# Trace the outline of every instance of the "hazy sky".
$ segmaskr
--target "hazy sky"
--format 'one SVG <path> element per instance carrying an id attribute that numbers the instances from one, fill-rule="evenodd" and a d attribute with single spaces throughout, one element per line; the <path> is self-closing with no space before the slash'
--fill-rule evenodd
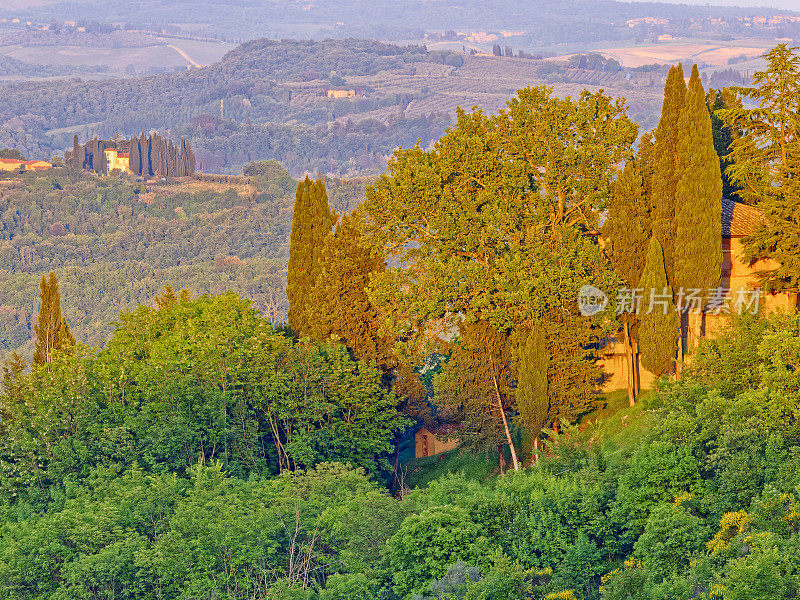
<path id="1" fill-rule="evenodd" d="M 761 7 L 766 6 L 796 11 L 800 12 L 800 0 L 673 0 L 674 3 L 682 3 L 694 5 L 719 5 L 751 7 L 756 6 Z"/>

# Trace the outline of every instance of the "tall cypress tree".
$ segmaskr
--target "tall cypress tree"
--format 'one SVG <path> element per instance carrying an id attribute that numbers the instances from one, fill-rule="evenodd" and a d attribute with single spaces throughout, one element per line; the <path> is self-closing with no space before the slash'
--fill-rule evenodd
<path id="1" fill-rule="evenodd" d="M 76 172 L 82 170 L 84 166 L 85 154 L 84 148 L 80 145 L 77 134 L 73 137 L 73 148 L 72 153 L 68 162 L 69 167 Z"/>
<path id="2" fill-rule="evenodd" d="M 680 331 L 680 320 L 675 308 L 667 280 L 662 246 L 656 238 L 652 237 L 649 243 L 644 270 L 638 287 L 643 290 L 642 307 L 640 314 L 639 337 L 642 365 L 657 376 L 672 372 L 675 365 L 676 345 Z M 665 304 L 655 302 L 651 307 L 651 300 L 654 296 Z"/>
<path id="3" fill-rule="evenodd" d="M 676 201 L 676 188 L 679 175 L 677 163 L 677 151 L 679 140 L 679 119 L 686 100 L 686 88 L 682 65 L 670 67 L 665 86 L 665 90 L 660 121 L 655 131 L 655 143 L 653 149 L 653 172 L 651 201 L 652 231 L 663 247 L 665 268 L 670 286 L 674 285 L 674 252 L 675 242 L 674 209 Z"/>
<path id="4" fill-rule="evenodd" d="M 711 120 L 706 103 L 706 98 L 697 66 L 693 65 L 685 107 L 680 116 L 678 154 L 677 162 L 679 178 L 676 188 L 674 268 L 674 286 L 676 290 L 705 290 L 719 286 L 722 261 L 721 232 L 721 213 L 722 183 L 719 159 L 714 146 Z M 692 310 L 688 316 L 695 346 L 699 343 L 703 315 L 697 310 Z"/>
<path id="5" fill-rule="evenodd" d="M 391 353 L 391 340 L 379 335 L 379 314 L 368 298 L 366 291 L 371 275 L 385 270 L 384 259 L 372 257 L 370 252 L 359 245 L 360 233 L 351 216 L 343 215 L 336 227 L 335 232 L 327 236 L 320 257 L 320 271 L 312 293 L 308 311 L 308 331 L 311 337 L 317 339 L 329 339 L 335 336 L 348 346 L 357 359 L 377 364 L 386 370 L 394 365 Z"/>
<path id="6" fill-rule="evenodd" d="M 129 143 L 129 167 L 132 173 L 136 175 L 141 173 L 141 157 L 139 145 L 137 136 L 133 136 Z"/>
<path id="7" fill-rule="evenodd" d="M 101 142 L 96 137 L 92 142 L 92 167 L 96 174 L 102 174 L 106 172 L 107 165 L 103 148 Z"/>
<path id="8" fill-rule="evenodd" d="M 314 183 L 307 177 L 297 187 L 290 238 L 289 261 L 287 275 L 287 292 L 289 303 L 289 326 L 296 334 L 306 336 L 312 334 L 309 320 L 310 314 L 309 306 L 321 268 L 321 259 L 326 237 L 330 235 L 335 219 L 329 208 L 327 194 L 324 183 L 321 179 Z"/>
<path id="9" fill-rule="evenodd" d="M 34 327 L 36 335 L 33 363 L 41 365 L 51 363 L 53 359 L 53 351 L 61 349 L 66 343 L 74 344 L 75 340 L 70 331 L 67 323 L 61 312 L 61 299 L 57 279 L 54 273 L 50 272 L 49 277 L 43 276 L 40 283 L 40 307 L 37 322 Z"/>
<path id="10" fill-rule="evenodd" d="M 637 157 L 626 165 L 613 187 L 608 217 L 603 228 L 603 233 L 607 238 L 610 245 L 607 249 L 613 268 L 631 290 L 636 288 L 643 272 L 651 231 L 650 202 L 645 175 L 652 180 L 650 160 L 652 146 L 649 139 L 643 139 Z M 638 389 L 638 317 L 630 311 L 619 316 L 623 327 L 623 338 L 628 366 L 628 392 L 630 405 L 634 405 Z"/>
<path id="11" fill-rule="evenodd" d="M 550 363 L 546 331 L 539 325 L 534 325 L 527 335 L 523 336 L 519 346 L 518 382 L 516 394 L 518 418 L 531 439 L 537 463 L 539 459 L 540 436 L 543 427 L 549 423 L 552 416 L 551 411 L 548 384 L 548 374 Z"/>
<path id="12" fill-rule="evenodd" d="M 144 178 L 152 175 L 151 160 L 151 154 L 149 140 L 143 131 L 139 140 L 140 151 L 142 164 L 141 165 L 141 174 Z"/>

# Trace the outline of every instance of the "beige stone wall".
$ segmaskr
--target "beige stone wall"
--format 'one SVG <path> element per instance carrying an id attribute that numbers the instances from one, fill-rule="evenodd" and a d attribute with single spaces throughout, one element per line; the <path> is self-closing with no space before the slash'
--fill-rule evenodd
<path id="1" fill-rule="evenodd" d="M 415 456 L 418 458 L 428 456 L 433 456 L 457 448 L 459 444 L 458 439 L 448 439 L 445 441 L 441 441 L 431 432 L 426 427 L 422 427 L 415 435 Z"/>

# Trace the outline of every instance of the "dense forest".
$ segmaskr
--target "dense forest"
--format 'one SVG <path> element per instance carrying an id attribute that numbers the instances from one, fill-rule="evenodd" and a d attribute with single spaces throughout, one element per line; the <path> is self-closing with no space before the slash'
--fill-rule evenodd
<path id="1" fill-rule="evenodd" d="M 123 316 L 111 342 L 102 352 L 80 346 L 27 374 L 8 364 L 2 397 L 0 535 L 0 590 L 9 599 L 78 597 L 156 599 L 196 597 L 360 600 L 406 598 L 468 599 L 634 599 L 679 598 L 773 600 L 797 597 L 800 548 L 800 467 L 798 433 L 800 389 L 794 368 L 800 358 L 798 317 L 740 320 L 718 340 L 700 345 L 692 370 L 677 383 L 665 382 L 622 418 L 599 419 L 582 431 L 568 427 L 550 435 L 548 452 L 536 466 L 484 482 L 453 472 L 399 499 L 388 494 L 392 439 L 409 421 L 397 411 L 398 396 L 382 391 L 379 370 L 354 362 L 342 345 L 293 342 L 277 332 L 243 300 L 230 294 L 194 299 L 160 296 L 160 308 L 140 308 Z"/>
<path id="2" fill-rule="evenodd" d="M 285 274 L 295 181 L 277 162 L 262 162 L 246 167 L 247 183 L 199 182 L 147 184 L 117 177 L 98 177 L 61 168 L 0 180 L 0 355 L 29 346 L 35 319 L 36 283 L 40 274 L 56 270 L 63 284 L 65 309 L 80 341 L 92 345 L 103 344 L 110 334 L 118 312 L 148 302 L 165 285 L 175 284 L 200 293 L 233 290 L 253 301 L 255 306 L 275 323 L 286 318 Z M 351 210 L 363 195 L 364 180 L 327 180 L 332 206 L 340 212 Z"/>
<path id="3" fill-rule="evenodd" d="M 522 88 L 498 114 L 459 110 L 456 123 L 432 146 L 396 149 L 384 174 L 368 183 L 357 206 L 349 196 L 355 184 L 306 177 L 298 183 L 276 162 L 252 163 L 240 180 L 221 175 L 182 183 L 181 194 L 69 169 L 8 176 L 9 197 L 37 216 L 34 227 L 9 205 L 4 255 L 10 268 L 30 277 L 28 293 L 39 293 L 32 351 L 4 360 L 0 413 L 0 588 L 12 600 L 77 598 L 381 600 L 790 600 L 800 592 L 800 314 L 733 310 L 712 336 L 702 332 L 708 315 L 721 315 L 723 193 L 763 214 L 743 243 L 745 261 L 769 260 L 755 274 L 765 291 L 796 296 L 800 290 L 798 200 L 800 54 L 782 43 L 765 55 L 767 66 L 747 89 L 706 90 L 695 64 L 686 79 L 682 64 L 669 68 L 659 126 L 641 138 L 624 102 L 599 91 L 562 99 L 546 86 Z M 169 284 L 137 307 L 123 308 L 105 345 L 80 344 L 82 326 L 70 315 L 70 270 L 46 273 L 64 253 L 39 256 L 35 275 L 13 249 L 36 235 L 77 240 L 94 214 L 97 232 L 126 236 L 126 223 L 175 227 L 191 216 L 227 223 L 210 208 L 252 211 L 285 224 L 281 250 L 285 251 L 287 319 L 281 323 L 232 291 L 208 294 Z M 628 390 L 603 394 L 598 351 L 609 337 L 619 339 L 629 362 Z M 451 455 L 400 461 L 400 446 L 422 424 L 461 444 Z M 50 225 L 43 195 L 62 202 L 74 219 Z M 634 374 L 642 366 L 658 378 L 650 389 L 641 389 Z M 628 301 L 636 288 L 651 302 L 644 312 Z M 585 289 L 606 299 L 586 311 Z M 219 267 L 244 262 L 239 256 L 219 256 Z M 126 237 L 114 250 L 127 253 L 137 240 Z M 199 187 L 238 186 L 222 193 Z M 81 185 L 94 192 L 76 200 Z"/>

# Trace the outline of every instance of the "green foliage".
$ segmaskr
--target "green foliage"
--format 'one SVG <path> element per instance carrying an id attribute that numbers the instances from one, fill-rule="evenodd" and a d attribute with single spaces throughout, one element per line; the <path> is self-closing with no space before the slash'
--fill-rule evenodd
<path id="1" fill-rule="evenodd" d="M 692 289 L 706 290 L 717 287 L 720 283 L 722 260 L 721 213 L 722 183 L 718 157 L 714 148 L 711 120 L 705 100 L 705 94 L 696 64 L 692 70 L 685 102 L 678 121 L 679 141 L 677 149 L 677 184 L 675 190 L 674 226 L 675 230 L 674 263 L 674 279 L 670 280 L 676 293 L 682 287 L 685 293 Z M 689 315 L 699 324 L 700 315 Z"/>
<path id="2" fill-rule="evenodd" d="M 766 290 L 797 292 L 800 288 L 800 265 L 797 260 L 797 252 L 800 247 L 797 213 L 798 173 L 800 169 L 800 152 L 798 148 L 799 124 L 797 116 L 800 105 L 800 58 L 795 49 L 783 43 L 763 55 L 767 63 L 767 69 L 754 73 L 752 88 L 733 88 L 740 100 L 737 104 L 719 113 L 726 125 L 740 133 L 732 143 L 729 158 L 731 163 L 726 170 L 731 180 L 741 188 L 738 195 L 749 204 L 757 204 L 764 213 L 765 220 L 745 242 L 747 260 L 771 259 L 777 262 L 777 267 L 768 267 L 760 273 L 762 284 Z M 756 104 L 756 108 L 744 108 L 742 102 Z"/>
<path id="3" fill-rule="evenodd" d="M 651 202 L 652 234 L 659 242 L 663 249 L 663 259 L 669 285 L 674 288 L 675 216 L 675 208 L 680 200 L 676 197 L 677 184 L 681 174 L 678 168 L 678 150 L 682 135 L 679 122 L 685 106 L 687 91 L 682 64 L 670 68 L 665 85 L 664 100 L 659 124 L 654 133 L 655 141 L 652 158 L 653 170 Z"/>
<path id="4" fill-rule="evenodd" d="M 709 537 L 709 531 L 700 518 L 694 515 L 681 504 L 661 504 L 651 512 L 642 534 L 634 545 L 634 556 L 642 560 L 642 566 L 656 583 L 660 583 L 672 575 L 677 575 L 688 567 L 692 558 L 702 550 Z"/>
<path id="5" fill-rule="evenodd" d="M 307 177 L 297 187 L 292 221 L 287 278 L 287 294 L 289 302 L 289 325 L 296 334 L 303 336 L 311 335 L 313 326 L 312 320 L 313 292 L 321 272 L 323 250 L 326 239 L 330 234 L 337 217 L 330 212 L 325 184 L 321 179 L 313 182 Z"/>
<path id="6" fill-rule="evenodd" d="M 395 592 L 402 597 L 409 597 L 414 593 L 428 593 L 431 580 L 440 578 L 445 575 L 448 566 L 460 560 L 471 563 L 481 558 L 486 550 L 487 539 L 480 534 L 480 529 L 469 517 L 464 509 L 452 506 L 446 506 L 424 510 L 406 519 L 396 534 L 388 540 L 386 548 L 388 565 L 392 572 Z"/>
<path id="7" fill-rule="evenodd" d="M 650 241 L 644 270 L 638 287 L 642 289 L 642 313 L 640 318 L 639 335 L 642 365 L 656 375 L 671 373 L 674 367 L 676 345 L 679 335 L 680 320 L 672 300 L 672 293 L 669 287 L 664 265 L 665 258 L 661 245 L 656 237 L 652 237 Z"/>
<path id="8" fill-rule="evenodd" d="M 395 396 L 381 387 L 381 373 L 376 367 L 354 361 L 342 345 L 295 344 L 277 333 L 249 304 L 230 292 L 217 297 L 162 299 L 160 309 L 143 308 L 120 316 L 120 325 L 106 348 L 96 353 L 80 347 L 74 357 L 57 352 L 48 370 L 36 369 L 30 374 L 9 376 L 11 429 L 3 445 L 4 488 L 18 491 L 36 480 L 40 487 L 27 490 L 40 500 L 69 478 L 84 477 L 91 468 L 100 464 L 138 464 L 152 472 L 184 472 L 197 463 L 218 460 L 233 476 L 268 475 L 279 470 L 309 467 L 333 458 L 376 472 L 389 467 L 385 457 L 398 430 L 404 429 L 407 421 L 398 416 Z"/>
<path id="9" fill-rule="evenodd" d="M 62 315 L 60 294 L 57 279 L 54 273 L 50 271 L 49 278 L 42 276 L 40 284 L 40 301 L 37 322 L 34 328 L 36 335 L 36 344 L 32 363 L 39 365 L 47 364 L 53 362 L 53 353 L 74 344 L 75 340 L 69 329 L 66 319 Z"/>
<path id="10" fill-rule="evenodd" d="M 290 460 L 300 462 L 318 451 L 357 464 L 369 451 L 332 407 L 351 394 L 350 414 L 366 416 L 360 430 L 381 419 L 364 404 L 380 404 L 379 379 L 352 361 L 343 346 L 297 343 L 277 335 L 235 295 L 190 300 L 166 293 L 160 299 L 163 307 L 126 315 L 108 349 L 96 352 L 77 346 L 73 355 L 56 352 L 50 368 L 24 372 L 21 364 L 8 365 L 2 396 L 4 420 L 0 458 L 3 474 L 0 502 L 0 595 L 15 600 L 99 597 L 174 600 L 190 596 L 356 599 L 424 596 L 436 600 L 624 599 L 679 598 L 793 598 L 798 592 L 800 512 L 800 432 L 798 315 L 776 317 L 757 327 L 750 321 L 734 321 L 731 332 L 715 341 L 720 356 L 739 356 L 745 347 L 756 347 L 758 377 L 742 376 L 722 394 L 716 374 L 703 365 L 678 382 L 662 383 L 636 408 L 647 428 L 628 438 L 611 414 L 602 426 L 567 427 L 554 435 L 538 466 L 489 480 L 487 471 L 444 475 L 399 501 L 360 468 L 320 461 L 311 469 L 289 468 L 276 475 L 277 448 L 261 472 L 247 466 L 254 456 L 229 448 L 182 464 L 167 457 L 173 429 L 142 453 L 139 439 L 170 427 L 170 416 L 158 404 L 190 399 L 200 415 L 225 385 L 243 407 L 252 401 L 264 444 L 271 444 L 269 418 L 274 418 Z M 172 410 L 207 448 L 213 434 L 224 448 L 220 417 L 193 422 L 187 409 Z M 310 424 L 316 406 L 325 407 L 324 426 Z M 153 404 L 146 427 L 135 419 Z M 734 344 L 737 332 L 747 339 L 742 346 Z M 129 422 L 143 427 L 130 436 Z M 148 463 L 159 449 L 165 458 Z"/>

